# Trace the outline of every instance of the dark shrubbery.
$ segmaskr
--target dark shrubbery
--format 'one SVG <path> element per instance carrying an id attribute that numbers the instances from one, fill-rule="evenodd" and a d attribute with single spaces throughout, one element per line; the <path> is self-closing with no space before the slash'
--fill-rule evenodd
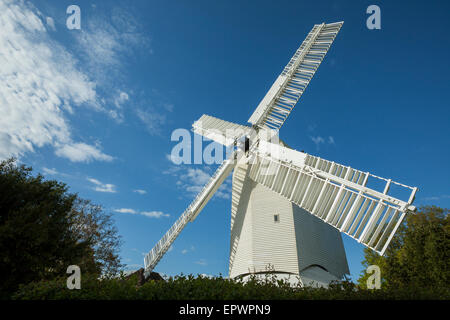
<path id="1" fill-rule="evenodd" d="M 431 289 L 421 288 L 409 288 L 371 290 L 361 289 L 351 282 L 344 282 L 333 284 L 328 289 L 320 288 L 309 288 L 291 287 L 285 282 L 268 279 L 264 281 L 252 280 L 246 283 L 233 281 L 219 277 L 211 278 L 191 276 L 178 276 L 159 281 L 151 280 L 141 286 L 137 286 L 137 277 L 99 280 L 96 276 L 82 276 L 80 290 L 67 290 L 65 277 L 50 281 L 43 281 L 31 283 L 23 286 L 11 297 L 17 300 L 134 300 L 331 300 L 341 300 L 398 299 L 403 300 L 408 299 L 443 299 L 448 300 L 450 296 L 450 290 L 446 288 L 435 288 Z"/>
<path id="2" fill-rule="evenodd" d="M 17 165 L 14 159 L 0 161 L 0 299 L 8 299 L 12 293 L 18 289 L 19 285 L 39 281 L 51 281 L 57 276 L 65 273 L 69 265 L 77 265 L 86 273 L 109 275 L 115 275 L 122 267 L 118 253 L 121 241 L 111 216 L 100 207 L 69 192 L 68 186 L 55 180 L 46 180 L 41 174 L 33 175 L 32 168 L 24 165 Z"/>

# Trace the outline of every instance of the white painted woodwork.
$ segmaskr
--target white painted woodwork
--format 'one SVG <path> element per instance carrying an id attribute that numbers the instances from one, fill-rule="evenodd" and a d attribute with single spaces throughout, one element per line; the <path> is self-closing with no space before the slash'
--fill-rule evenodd
<path id="1" fill-rule="evenodd" d="M 282 274 L 289 274 L 293 276 L 300 276 L 302 271 L 312 266 L 319 266 L 327 271 L 330 278 L 339 279 L 349 271 L 340 233 L 335 229 L 284 198 L 275 192 L 248 178 L 252 166 L 240 165 L 235 168 L 233 176 L 233 201 L 231 219 L 230 264 L 229 269 L 230 278 L 242 277 L 248 274 L 266 273 L 270 270 Z M 279 215 L 279 222 L 274 221 L 274 214 Z"/>
<path id="2" fill-rule="evenodd" d="M 248 120 L 252 124 L 262 128 L 270 128 L 278 131 L 285 121 L 305 90 L 332 44 L 337 34 L 341 29 L 343 22 L 328 24 L 318 24 L 314 26 L 289 62 L 286 66 L 281 74 L 275 81 L 254 112 Z"/>

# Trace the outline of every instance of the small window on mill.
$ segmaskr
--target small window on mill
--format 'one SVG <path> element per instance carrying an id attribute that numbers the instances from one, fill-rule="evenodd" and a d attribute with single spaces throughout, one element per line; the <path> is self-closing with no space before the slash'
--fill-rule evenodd
<path id="1" fill-rule="evenodd" d="M 275 214 L 274 217 L 274 222 L 277 223 L 280 221 L 279 214 Z"/>

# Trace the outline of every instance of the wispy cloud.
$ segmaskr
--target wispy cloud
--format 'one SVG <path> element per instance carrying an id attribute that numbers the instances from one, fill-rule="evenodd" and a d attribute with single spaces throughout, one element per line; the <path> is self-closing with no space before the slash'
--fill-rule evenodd
<path id="1" fill-rule="evenodd" d="M 137 213 L 134 209 L 126 208 L 121 208 L 119 209 L 114 209 L 114 211 L 120 213 L 124 213 L 137 214 Z"/>
<path id="2" fill-rule="evenodd" d="M 57 31 L 56 30 L 55 24 L 53 18 L 49 17 L 46 17 L 46 23 L 49 28 L 53 31 Z"/>
<path id="3" fill-rule="evenodd" d="M 143 211 L 139 214 L 152 218 L 157 218 L 166 217 L 170 217 L 170 215 L 168 214 L 166 214 L 161 211 Z"/>
<path id="4" fill-rule="evenodd" d="M 141 109 L 137 109 L 136 113 L 138 117 L 144 124 L 147 130 L 150 134 L 155 135 L 161 134 L 161 130 L 164 124 L 165 126 L 166 123 L 166 115 L 159 112 L 156 112 L 150 109 L 146 110 Z"/>
<path id="5" fill-rule="evenodd" d="M 133 214 L 141 215 L 152 218 L 156 218 L 158 219 L 164 217 L 170 217 L 170 214 L 167 214 L 161 211 L 140 211 L 129 208 L 122 208 L 118 209 L 114 209 L 114 212 L 122 213 Z"/>
<path id="6" fill-rule="evenodd" d="M 310 136 L 310 138 L 316 146 L 316 149 L 319 150 L 320 146 L 320 145 L 325 144 L 334 145 L 335 143 L 334 137 L 332 136 L 328 136 L 328 138 L 320 136 Z"/>
<path id="7" fill-rule="evenodd" d="M 72 144 L 57 145 L 56 148 L 55 154 L 61 157 L 65 157 L 73 162 L 84 162 L 88 163 L 94 160 L 106 161 L 109 162 L 113 160 L 113 157 L 102 152 L 96 147 L 83 143 L 70 143 Z"/>
<path id="8" fill-rule="evenodd" d="M 96 179 L 92 178 L 88 178 L 86 179 L 95 185 L 93 189 L 96 191 L 101 192 L 112 193 L 116 193 L 116 186 L 112 184 L 105 184 Z"/>
<path id="9" fill-rule="evenodd" d="M 74 34 L 76 40 L 81 54 L 86 62 L 103 76 L 107 76 L 108 72 L 113 71 L 116 75 L 121 70 L 104 70 L 111 66 L 120 66 L 122 57 L 132 57 L 134 53 L 134 49 L 138 46 L 147 53 L 151 53 L 150 46 L 150 39 L 140 31 L 141 27 L 132 14 L 119 7 L 114 7 L 104 12 L 97 10 L 94 15 L 85 21 L 80 31 Z"/>
<path id="10" fill-rule="evenodd" d="M 144 124 L 148 132 L 152 135 L 161 135 L 164 126 L 168 124 L 170 119 L 169 115 L 174 109 L 174 104 L 169 101 L 171 100 L 158 90 L 152 89 L 150 92 L 143 94 L 142 101 L 140 105 L 135 112 L 140 121 Z"/>
<path id="11" fill-rule="evenodd" d="M 72 161 L 88 161 L 92 160 L 109 161 L 113 158 L 101 152 L 98 147 L 72 141 L 71 130 L 64 111 L 73 112 L 74 107 L 85 106 L 98 110 L 100 106 L 96 90 L 96 84 L 87 74 L 78 68 L 78 62 L 65 47 L 50 37 L 45 26 L 52 30 L 54 26 L 53 18 L 45 18 L 30 2 L 22 1 L 18 2 L 2 1 L 0 7 L 0 66 L 0 114 L 0 158 L 5 158 L 12 155 L 19 156 L 46 145 L 54 146 L 56 155 L 67 158 Z"/>
<path id="12" fill-rule="evenodd" d="M 123 107 L 125 103 L 129 100 L 129 94 L 123 91 L 119 90 L 115 97 L 113 97 L 113 103 L 112 105 L 116 108 L 110 108 L 108 112 L 109 112 L 109 116 L 116 120 L 118 123 L 122 123 L 124 120 L 124 112 Z"/>
<path id="13" fill-rule="evenodd" d="M 148 33 L 144 34 L 142 27 L 134 14 L 120 7 L 109 6 L 100 10 L 93 7 L 94 14 L 84 21 L 83 26 L 79 32 L 71 33 L 74 38 L 74 48 L 81 62 L 91 71 L 90 75 L 100 86 L 100 90 L 106 95 L 102 100 L 102 110 L 119 123 L 125 122 L 125 111 L 123 107 L 126 103 L 135 105 L 137 101 L 130 101 L 130 90 L 124 89 L 127 85 L 126 78 L 129 74 L 127 68 L 128 62 L 140 54 L 148 55 L 152 53 L 150 46 L 151 40 Z M 135 110 L 139 108 L 132 106 Z"/>
<path id="14" fill-rule="evenodd" d="M 205 167 L 205 169 L 188 167 L 189 166 L 179 165 L 177 166 L 173 165 L 163 172 L 163 174 L 171 175 L 177 179 L 175 185 L 180 189 L 186 192 L 189 197 L 192 197 L 199 193 L 207 182 L 208 182 L 211 176 L 210 172 L 209 167 Z M 231 185 L 232 181 L 230 175 L 223 183 L 219 188 L 214 195 L 215 197 L 225 199 L 231 199 Z M 168 160 L 170 160 L 170 156 L 167 156 Z"/>
<path id="15" fill-rule="evenodd" d="M 206 260 L 205 259 L 201 259 L 197 261 L 194 262 L 199 265 L 206 266 L 207 264 Z"/>
<path id="16" fill-rule="evenodd" d="M 430 196 L 421 198 L 421 200 L 426 201 L 437 201 L 445 199 L 449 199 L 450 197 L 450 195 L 444 194 L 445 195 L 434 196 Z"/>
<path id="17" fill-rule="evenodd" d="M 191 251 L 195 251 L 195 247 L 193 246 L 192 246 L 189 248 L 190 249 L 186 248 L 181 251 L 182 254 L 185 254 Z"/>
<path id="18" fill-rule="evenodd" d="M 132 191 L 141 195 L 143 195 L 147 193 L 147 191 L 142 189 L 137 189 Z"/>
<path id="19" fill-rule="evenodd" d="M 57 175 L 59 172 L 55 169 L 53 168 L 51 169 L 44 167 L 43 166 L 42 171 L 45 173 L 43 174 L 52 175 Z"/>

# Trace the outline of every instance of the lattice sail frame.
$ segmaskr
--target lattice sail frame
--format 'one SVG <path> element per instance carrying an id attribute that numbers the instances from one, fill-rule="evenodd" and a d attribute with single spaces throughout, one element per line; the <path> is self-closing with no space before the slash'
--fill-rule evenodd
<path id="1" fill-rule="evenodd" d="M 204 114 L 198 120 L 194 122 L 192 126 L 192 130 L 196 133 L 221 144 L 228 146 L 232 144 L 239 138 L 245 135 L 250 135 L 252 128 L 247 126 L 237 124 Z"/>
<path id="2" fill-rule="evenodd" d="M 252 165 L 249 176 L 253 180 L 276 192 L 285 198 L 368 247 L 383 255 L 396 231 L 407 213 L 416 209 L 412 206 L 417 188 L 408 186 L 386 179 L 301 152 L 265 141 L 260 141 L 259 146 L 250 161 Z M 411 190 L 408 200 L 404 201 L 388 195 L 389 188 L 392 183 L 404 188 Z M 384 190 L 380 192 L 365 186 L 369 176 L 385 182 Z"/>
<path id="3" fill-rule="evenodd" d="M 322 23 L 314 26 L 280 75 L 275 81 L 248 121 L 258 127 L 272 129 L 278 131 L 283 124 L 309 84 L 341 28 L 344 22 L 338 22 L 329 24 Z"/>

